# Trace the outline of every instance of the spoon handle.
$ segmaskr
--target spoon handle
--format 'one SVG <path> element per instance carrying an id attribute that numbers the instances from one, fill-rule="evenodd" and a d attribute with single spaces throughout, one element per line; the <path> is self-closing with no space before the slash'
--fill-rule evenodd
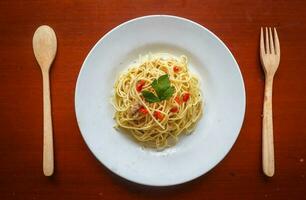
<path id="1" fill-rule="evenodd" d="M 43 171 L 45 176 L 50 176 L 53 174 L 54 168 L 53 146 L 52 123 L 50 96 L 49 72 L 49 71 L 45 70 L 47 71 L 43 71 L 42 75 L 43 77 L 43 108 L 44 112 L 43 117 L 44 123 L 44 127 L 43 132 L 44 130 L 43 137 Z"/>

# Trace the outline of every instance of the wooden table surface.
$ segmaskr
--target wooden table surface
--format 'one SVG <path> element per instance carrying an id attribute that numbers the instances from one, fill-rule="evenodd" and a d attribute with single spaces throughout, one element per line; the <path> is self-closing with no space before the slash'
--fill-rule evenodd
<path id="1" fill-rule="evenodd" d="M 306 32 L 306 1 L 269 0 L 235 1 L 207 0 L 203 1 L 135 0 L 97 1 L 93 0 L 85 1 L 4 1 L 0 2 L 0 124 L 1 128 L 0 141 L 0 199 L 148 199 L 301 199 L 305 199 L 306 183 L 306 92 L 306 41 L 304 36 Z M 133 18 L 151 14 L 166 14 L 182 16 L 198 22 L 212 31 L 222 39 L 232 52 L 240 66 L 244 79 L 247 97 L 247 105 L 244 123 L 238 139 L 227 157 L 207 174 L 191 182 L 177 186 L 160 188 L 142 186 L 129 182 L 118 177 L 108 170 L 96 160 L 83 141 L 76 121 L 74 109 L 74 93 L 77 76 L 85 56 L 100 37 L 119 24 Z M 273 97 L 274 117 L 276 173 L 273 178 L 267 178 L 262 174 L 261 163 L 261 118 L 263 98 L 264 79 L 259 60 L 259 31 L 261 26 L 277 26 L 281 45 L 281 63 L 274 82 L 274 93 Z M 42 175 L 42 79 L 40 70 L 35 60 L 32 49 L 32 37 L 36 27 L 47 23 L 55 29 L 58 39 L 58 49 L 57 56 L 51 71 L 51 84 L 55 154 L 55 174 L 50 179 Z"/>

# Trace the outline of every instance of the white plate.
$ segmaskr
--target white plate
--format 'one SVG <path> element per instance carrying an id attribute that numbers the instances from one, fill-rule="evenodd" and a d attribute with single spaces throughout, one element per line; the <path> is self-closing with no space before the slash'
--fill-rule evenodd
<path id="1" fill-rule="evenodd" d="M 137 18 L 124 23 L 115 28 L 100 39 L 90 52 L 84 62 L 76 84 L 75 105 L 77 120 L 83 137 L 89 148 L 99 161 L 116 174 L 131 181 L 142 184 L 156 186 L 165 186 L 179 184 L 196 178 L 207 172 L 220 162 L 230 150 L 238 136 L 243 121 L 245 110 L 245 92 L 243 80 L 239 67 L 230 51 L 220 39 L 207 29 L 192 21 L 180 17 L 161 15 L 154 15 Z M 125 69 L 130 63 L 138 58 L 139 54 L 145 55 L 149 52 L 153 53 L 160 52 L 166 52 L 176 55 L 186 54 L 189 59 L 191 69 L 201 77 L 201 87 L 205 101 L 204 114 L 193 134 L 180 139 L 177 145 L 160 152 L 143 148 L 112 127 L 116 124 L 113 118 L 114 110 L 110 103 L 115 80 L 121 71 Z"/>

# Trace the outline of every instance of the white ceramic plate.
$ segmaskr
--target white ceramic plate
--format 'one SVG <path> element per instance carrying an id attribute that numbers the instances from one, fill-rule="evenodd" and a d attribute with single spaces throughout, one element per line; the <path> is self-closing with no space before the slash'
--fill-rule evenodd
<path id="1" fill-rule="evenodd" d="M 207 172 L 220 162 L 230 150 L 237 138 L 244 119 L 245 107 L 245 92 L 243 80 L 239 67 L 230 51 L 220 39 L 207 29 L 192 21 L 180 17 L 161 15 L 154 15 L 137 18 L 124 23 L 115 28 L 100 39 L 87 56 L 80 71 L 76 86 L 75 105 L 77 120 L 83 137 L 89 148 L 99 161 L 116 174 L 131 181 L 142 184 L 156 186 L 165 186 L 179 184 L 196 178 Z M 198 74 L 200 78 L 202 92 L 205 99 L 205 105 L 204 114 L 193 134 L 180 139 L 177 145 L 160 152 L 143 148 L 112 127 L 116 124 L 113 118 L 114 110 L 110 103 L 115 80 L 121 71 L 125 69 L 130 63 L 138 58 L 139 54 L 145 55 L 149 52 L 153 53 L 160 52 L 167 52 L 178 56 L 183 54 L 188 56 L 191 70 Z"/>

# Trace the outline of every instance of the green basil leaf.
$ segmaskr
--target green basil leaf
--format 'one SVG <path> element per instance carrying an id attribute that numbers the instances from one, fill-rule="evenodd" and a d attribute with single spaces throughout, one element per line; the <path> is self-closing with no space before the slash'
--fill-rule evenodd
<path id="1" fill-rule="evenodd" d="M 173 94 L 175 90 L 174 86 L 170 86 L 172 87 L 169 87 L 163 92 L 159 98 L 161 99 L 159 100 L 166 100 L 170 98 Z"/>
<path id="2" fill-rule="evenodd" d="M 155 91 L 158 96 L 159 94 L 158 90 L 159 91 L 158 81 L 159 80 L 155 79 L 154 80 L 151 84 L 151 85 Z"/>
<path id="3" fill-rule="evenodd" d="M 167 74 L 161 76 L 157 79 L 154 79 L 154 80 L 151 84 L 157 95 L 157 96 L 151 92 L 147 91 L 143 91 L 142 93 L 146 100 L 147 101 L 152 103 L 156 102 L 160 102 L 160 101 L 169 99 L 173 94 L 175 90 L 175 88 L 174 87 L 170 85 L 169 75 Z"/>
<path id="4" fill-rule="evenodd" d="M 142 91 L 142 93 L 146 101 L 152 103 L 158 102 L 160 101 L 159 97 L 156 97 L 152 92 L 146 91 Z"/>
<path id="5" fill-rule="evenodd" d="M 158 81 L 159 87 L 164 89 L 170 87 L 170 83 L 169 76 L 170 75 L 166 74 L 161 76 L 158 78 Z"/>
<path id="6" fill-rule="evenodd" d="M 170 83 L 169 76 L 170 75 L 166 74 L 159 77 L 159 78 L 154 80 L 151 84 L 151 85 L 154 89 L 157 95 L 160 97 L 164 91 L 168 89 L 170 87 Z"/>

